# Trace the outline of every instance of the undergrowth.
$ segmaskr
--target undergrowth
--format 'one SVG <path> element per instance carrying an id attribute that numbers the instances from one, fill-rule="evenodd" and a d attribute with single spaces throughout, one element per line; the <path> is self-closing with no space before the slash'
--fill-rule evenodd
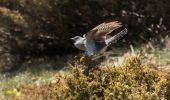
<path id="1" fill-rule="evenodd" d="M 52 82 L 50 82 L 47 84 L 36 86 L 25 86 L 20 89 L 17 93 L 19 92 L 21 94 L 19 96 L 15 95 L 11 96 L 8 96 L 9 100 L 10 98 L 14 99 L 14 98 L 22 100 L 22 99 L 29 100 L 66 100 L 64 99 L 71 100 L 89 100 L 102 99 L 111 100 L 109 99 L 118 100 L 157 100 L 168 99 L 168 81 L 164 72 L 149 66 L 150 65 L 144 64 L 142 62 L 142 57 L 140 56 L 134 56 L 128 58 L 124 61 L 122 65 L 118 66 L 114 66 L 114 64 L 110 63 L 103 65 L 99 65 L 96 67 L 89 66 L 85 66 L 79 63 L 75 63 L 70 65 L 72 67 L 71 71 L 67 74 L 65 74 L 57 73 L 55 77 L 56 77 L 56 81 Z M 85 70 L 89 67 L 91 67 L 91 70 Z"/>

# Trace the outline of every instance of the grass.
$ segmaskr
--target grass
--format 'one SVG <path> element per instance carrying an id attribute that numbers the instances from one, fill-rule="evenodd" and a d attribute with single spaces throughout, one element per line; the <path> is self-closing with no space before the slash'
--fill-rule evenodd
<path id="1" fill-rule="evenodd" d="M 44 84 L 48 82 L 54 81 L 55 79 L 55 77 L 53 75 L 56 73 L 53 71 L 44 71 L 46 70 L 42 71 L 37 74 L 32 73 L 27 71 L 26 72 L 18 73 L 17 75 L 11 76 L 12 75 L 8 76 L 7 74 L 0 74 L 0 81 L 1 79 L 0 86 L 1 90 L 0 95 L 0 97 L 4 97 L 3 96 L 6 90 L 7 91 L 12 89 L 16 89 L 18 90 L 22 87 L 24 86 L 35 85 L 39 86 L 40 85 Z"/>
<path id="2" fill-rule="evenodd" d="M 49 58 L 44 60 L 41 59 L 43 58 L 39 58 L 37 59 L 33 59 L 30 61 L 25 62 L 21 67 L 20 69 L 12 72 L 0 73 L 0 92 L 0 97 L 2 97 L 4 96 L 4 92 L 13 89 L 17 89 L 18 91 L 21 87 L 25 86 L 34 85 L 40 85 L 44 84 L 48 82 L 55 81 L 55 77 L 54 77 L 57 72 L 62 68 L 63 68 L 64 64 L 60 64 L 63 62 L 57 63 L 59 62 L 54 62 L 55 58 L 49 60 Z"/>
<path id="3" fill-rule="evenodd" d="M 67 61 L 74 57 L 68 57 L 68 59 L 56 57 L 56 58 L 49 59 L 51 58 L 39 58 L 30 60 L 25 62 L 20 69 L 11 73 L 1 73 L 0 76 L 0 97 L 3 99 L 7 97 L 11 97 L 11 95 L 6 95 L 6 92 L 13 91 L 20 91 L 24 88 L 25 88 L 30 92 L 33 92 L 28 89 L 27 88 L 32 87 L 41 91 L 41 88 L 45 90 L 46 92 L 46 88 L 42 88 L 42 86 L 47 87 L 49 87 L 48 84 L 54 83 L 59 79 L 55 76 L 59 74 L 62 75 L 69 75 L 70 71 L 63 71 L 63 68 L 71 66 L 65 61 Z M 138 54 L 143 54 L 144 58 L 141 63 L 153 65 L 157 67 L 167 67 L 166 73 L 167 72 L 168 72 L 170 67 L 169 65 L 170 59 L 169 61 L 170 55 L 170 49 L 168 48 L 161 49 L 157 48 L 152 49 L 152 47 L 145 45 L 142 47 L 134 48 L 135 53 Z M 110 57 L 109 61 L 104 61 L 100 66 L 108 64 L 107 65 L 111 64 L 109 65 L 112 66 L 121 66 L 123 62 L 123 60 L 127 58 L 128 52 L 131 52 L 130 47 L 126 47 L 128 48 L 124 48 L 121 52 L 122 48 L 114 49 L 114 54 L 111 55 L 114 57 Z M 18 92 L 13 93 L 16 95 Z M 32 90 L 36 93 L 37 91 Z M 114 64 L 118 63 L 117 64 L 117 65 Z M 116 54 L 116 58 L 115 56 Z"/>

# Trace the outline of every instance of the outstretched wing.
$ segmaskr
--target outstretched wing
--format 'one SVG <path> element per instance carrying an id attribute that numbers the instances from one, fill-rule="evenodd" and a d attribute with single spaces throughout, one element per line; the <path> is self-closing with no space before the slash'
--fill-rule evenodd
<path id="1" fill-rule="evenodd" d="M 112 21 L 114 22 L 109 22 L 107 23 L 105 22 L 99 25 L 92 29 L 93 30 L 97 30 L 96 33 L 94 33 L 95 40 L 102 40 L 100 41 L 104 40 L 105 36 L 107 35 L 116 29 L 117 29 L 121 27 L 122 27 L 122 23 L 121 23 L 117 21 Z"/>
<path id="2" fill-rule="evenodd" d="M 114 30 L 123 26 L 122 25 L 121 23 L 117 21 L 112 21 L 114 22 L 109 22 L 107 23 L 105 22 L 97 26 L 85 34 L 86 40 L 85 46 L 86 48 L 86 52 L 89 56 L 92 55 L 98 51 L 96 45 L 96 41 L 101 41 L 105 42 L 105 37 Z"/>
<path id="3" fill-rule="evenodd" d="M 87 32 L 85 36 L 86 38 L 85 46 L 86 48 L 86 52 L 88 56 L 90 56 L 94 54 L 96 51 L 97 53 L 95 42 L 93 34 L 94 36 L 94 32 L 95 34 L 97 30 L 92 30 L 88 32 Z"/>
<path id="4" fill-rule="evenodd" d="M 122 37 L 127 34 L 128 31 L 125 27 L 125 29 L 113 36 L 105 40 L 106 46 L 99 51 L 100 55 L 101 54 L 106 51 L 107 47 L 111 45 L 111 43 L 113 43 L 120 39 Z"/>

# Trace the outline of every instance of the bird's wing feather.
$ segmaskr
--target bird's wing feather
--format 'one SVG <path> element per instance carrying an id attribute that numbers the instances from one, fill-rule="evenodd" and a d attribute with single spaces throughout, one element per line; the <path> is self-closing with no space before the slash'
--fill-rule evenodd
<path id="1" fill-rule="evenodd" d="M 86 50 L 88 55 L 92 55 L 97 51 L 96 48 L 95 41 L 96 43 L 97 39 L 102 40 L 100 41 L 104 41 L 106 40 L 102 37 L 104 37 L 110 33 L 114 30 L 123 26 L 122 25 L 121 23 L 117 21 L 112 21 L 114 22 L 109 22 L 107 23 L 105 22 L 97 26 L 85 34 L 86 39 L 86 43 L 85 44 Z"/>
<path id="2" fill-rule="evenodd" d="M 91 30 L 87 32 L 84 36 L 84 37 L 89 38 L 94 38 L 94 34 L 99 30 L 97 29 L 93 29 L 95 30 Z"/>
<path id="3" fill-rule="evenodd" d="M 91 56 L 92 55 L 96 52 L 96 48 L 95 44 L 94 35 L 93 37 L 94 33 L 98 30 L 92 30 L 88 32 L 87 32 L 85 36 L 86 37 L 85 48 L 86 46 L 86 51 L 87 55 Z"/>
<path id="4" fill-rule="evenodd" d="M 91 30 L 94 30 L 98 29 L 107 23 L 105 22 L 102 23 L 98 25 Z"/>
<path id="5" fill-rule="evenodd" d="M 92 29 L 92 30 L 96 30 L 97 29 L 96 33 L 94 33 L 95 40 L 96 39 L 98 39 L 99 37 L 99 39 L 103 37 L 104 36 L 105 36 L 109 34 L 116 29 L 120 28 L 121 26 L 122 28 L 122 23 L 121 23 L 117 21 L 112 21 L 114 22 L 109 22 L 107 23 L 105 22 L 99 25 Z"/>
<path id="6" fill-rule="evenodd" d="M 128 30 L 126 28 L 117 34 L 109 38 L 105 41 L 106 45 L 106 46 L 102 48 L 99 52 L 99 54 L 103 54 L 106 50 L 108 47 L 109 45 L 110 47 L 111 43 L 115 42 L 122 37 L 127 34 Z"/>

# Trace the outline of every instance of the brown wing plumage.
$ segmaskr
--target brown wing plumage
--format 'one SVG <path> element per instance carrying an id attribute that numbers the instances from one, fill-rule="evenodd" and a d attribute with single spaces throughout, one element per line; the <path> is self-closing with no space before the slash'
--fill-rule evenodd
<path id="1" fill-rule="evenodd" d="M 92 30 L 97 30 L 94 34 L 93 32 L 93 36 L 94 36 L 96 40 L 100 39 L 104 36 L 110 33 L 116 29 L 120 28 L 121 26 L 122 28 L 122 23 L 121 23 L 117 21 L 112 21 L 114 22 L 109 22 L 107 23 L 105 22 L 93 28 Z"/>

